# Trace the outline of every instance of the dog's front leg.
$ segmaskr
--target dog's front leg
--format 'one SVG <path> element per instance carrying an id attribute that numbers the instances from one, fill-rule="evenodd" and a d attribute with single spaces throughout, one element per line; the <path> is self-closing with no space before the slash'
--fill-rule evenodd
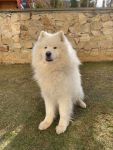
<path id="1" fill-rule="evenodd" d="M 52 123 L 55 116 L 55 104 L 54 104 L 52 100 L 51 102 L 51 100 L 46 98 L 45 101 L 45 106 L 46 114 L 45 118 L 39 125 L 39 130 L 44 130 L 48 128 Z"/>
<path id="2" fill-rule="evenodd" d="M 59 111 L 60 117 L 59 123 L 56 128 L 56 132 L 57 134 L 61 134 L 61 133 L 65 132 L 69 124 L 71 117 L 73 109 L 73 105 L 71 99 L 69 98 L 63 98 L 65 99 L 61 99 L 59 102 L 59 106 L 57 107 L 59 107 Z"/>

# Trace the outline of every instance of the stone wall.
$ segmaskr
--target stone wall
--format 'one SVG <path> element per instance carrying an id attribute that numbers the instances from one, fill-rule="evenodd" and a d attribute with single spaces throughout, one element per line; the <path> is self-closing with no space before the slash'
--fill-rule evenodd
<path id="1" fill-rule="evenodd" d="M 32 47 L 35 41 L 36 41 L 41 30 L 44 30 L 50 32 L 55 32 L 60 30 L 64 31 L 66 35 L 72 43 L 74 48 L 76 48 L 78 54 L 82 61 L 100 61 L 113 60 L 113 13 L 112 11 L 108 12 L 94 11 L 96 12 L 91 11 L 87 12 L 77 11 L 67 11 L 61 12 L 63 11 L 55 12 L 36 12 L 30 11 L 32 12 L 14 12 L 0 13 L 0 63 L 27 63 L 31 62 L 31 55 Z"/>

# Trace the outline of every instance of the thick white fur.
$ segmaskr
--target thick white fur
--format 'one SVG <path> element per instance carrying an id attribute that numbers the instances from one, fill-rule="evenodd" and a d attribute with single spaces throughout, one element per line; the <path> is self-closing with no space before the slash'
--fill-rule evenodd
<path id="1" fill-rule="evenodd" d="M 64 35 L 62 31 L 52 34 L 42 31 L 33 49 L 32 58 L 32 64 L 34 71 L 34 77 L 35 79 L 38 83 L 41 89 L 42 97 L 44 98 L 46 113 L 45 119 L 40 123 L 39 128 L 41 130 L 43 130 L 49 127 L 53 121 L 57 109 L 59 112 L 60 118 L 59 123 L 56 129 L 57 134 L 63 133 L 66 129 L 69 124 L 70 119 L 73 112 L 73 104 L 77 104 L 83 108 L 86 108 L 86 104 L 83 101 L 84 97 L 84 93 L 81 84 L 81 76 L 79 70 L 80 61 L 79 60 L 76 54 L 76 52 L 72 47 L 70 43 Z M 51 51 L 53 61 L 47 62 L 45 58 L 45 54 L 47 50 Z M 55 50 L 54 47 L 58 47 Z"/>

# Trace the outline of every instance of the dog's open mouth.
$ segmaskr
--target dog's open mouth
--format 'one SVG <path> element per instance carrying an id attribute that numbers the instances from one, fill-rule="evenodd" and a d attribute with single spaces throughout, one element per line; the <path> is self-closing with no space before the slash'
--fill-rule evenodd
<path id="1" fill-rule="evenodd" d="M 46 58 L 46 61 L 52 61 L 54 60 L 50 58 Z"/>

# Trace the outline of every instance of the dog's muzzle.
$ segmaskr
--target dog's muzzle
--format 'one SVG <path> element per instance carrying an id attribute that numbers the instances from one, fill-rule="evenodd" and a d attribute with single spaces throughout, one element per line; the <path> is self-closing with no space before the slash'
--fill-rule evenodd
<path id="1" fill-rule="evenodd" d="M 48 51 L 45 53 L 46 57 L 46 61 L 53 61 L 52 57 L 52 53 L 49 51 Z"/>

